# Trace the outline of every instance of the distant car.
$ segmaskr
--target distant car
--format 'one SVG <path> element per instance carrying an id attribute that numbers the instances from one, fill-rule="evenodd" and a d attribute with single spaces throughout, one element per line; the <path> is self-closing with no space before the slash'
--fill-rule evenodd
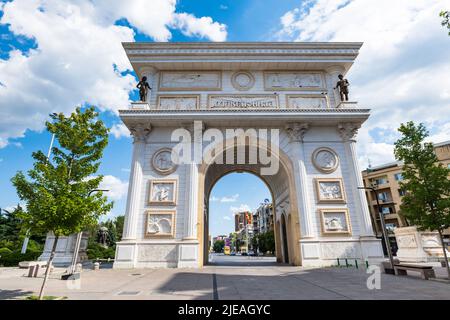
<path id="1" fill-rule="evenodd" d="M 236 256 L 236 253 L 235 252 L 231 252 L 230 255 L 231 256 Z"/>
<path id="2" fill-rule="evenodd" d="M 256 256 L 256 253 L 252 250 L 251 249 L 248 253 L 249 256 Z"/>
<path id="3" fill-rule="evenodd" d="M 244 256 L 248 256 L 247 252 L 242 252 L 241 255 Z"/>

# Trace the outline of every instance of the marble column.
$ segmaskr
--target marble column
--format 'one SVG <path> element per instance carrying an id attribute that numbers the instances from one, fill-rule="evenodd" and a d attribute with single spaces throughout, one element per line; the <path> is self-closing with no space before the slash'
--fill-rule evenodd
<path id="1" fill-rule="evenodd" d="M 126 207 L 126 213 L 122 241 L 137 240 L 137 228 L 141 205 L 141 198 L 143 183 L 143 176 L 144 154 L 147 139 L 151 131 L 151 126 L 149 125 L 139 124 L 129 129 L 133 137 L 133 151 L 130 176 L 127 202 Z"/>
<path id="2" fill-rule="evenodd" d="M 183 124 L 184 128 L 190 131 L 193 141 L 191 156 L 191 163 L 187 164 L 185 168 L 189 170 L 189 178 L 186 185 L 187 190 L 186 194 L 187 202 L 184 226 L 184 240 L 197 240 L 198 209 L 199 193 L 198 168 L 202 160 L 202 136 L 205 128 L 202 122 L 194 122 L 194 124 Z"/>
<path id="3" fill-rule="evenodd" d="M 290 143 L 292 144 L 295 182 L 297 193 L 297 206 L 300 211 L 301 231 L 301 238 L 311 238 L 315 237 L 312 219 L 312 214 L 309 201 L 308 180 L 305 163 L 305 153 L 303 140 L 305 135 L 309 128 L 309 123 L 290 123 L 286 125 L 286 130 L 290 138 Z"/>
<path id="4" fill-rule="evenodd" d="M 351 183 L 352 193 L 354 196 L 354 203 L 357 210 L 361 231 L 361 236 L 373 237 L 374 235 L 371 219 L 365 191 L 364 189 L 358 189 L 358 187 L 364 186 L 362 175 L 358 162 L 355 137 L 360 127 L 358 124 L 352 123 L 342 123 L 338 125 L 338 130 L 341 137 L 344 142 L 346 156 L 351 174 Z"/>

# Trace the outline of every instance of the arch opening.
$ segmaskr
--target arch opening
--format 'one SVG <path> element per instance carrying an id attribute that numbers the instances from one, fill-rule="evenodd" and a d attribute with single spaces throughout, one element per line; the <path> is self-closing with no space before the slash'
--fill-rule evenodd
<path id="1" fill-rule="evenodd" d="M 274 262 L 283 263 L 287 263 L 293 265 L 301 265 L 301 261 L 298 242 L 300 235 L 300 231 L 299 218 L 296 198 L 295 185 L 292 176 L 287 173 L 292 171 L 292 164 L 287 155 L 277 153 L 279 164 L 279 169 L 276 174 L 264 176 L 260 174 L 261 170 L 262 164 L 258 162 L 253 164 L 226 164 L 213 162 L 211 165 L 202 165 L 199 172 L 200 183 L 202 192 L 200 192 L 202 198 L 200 202 L 201 208 L 199 208 L 199 237 L 202 241 L 200 250 L 201 250 L 203 265 L 209 264 L 210 256 L 210 243 L 212 246 L 212 236 L 210 241 L 210 227 L 212 215 L 210 211 L 211 205 L 211 198 L 215 197 L 213 190 L 220 181 L 233 174 L 240 173 L 250 174 L 265 185 L 270 195 L 269 202 L 272 208 L 273 212 L 271 225 L 273 229 L 274 241 Z M 221 153 L 217 154 L 216 158 L 223 157 L 227 150 L 225 147 Z M 283 215 L 289 218 L 282 223 L 280 223 Z M 282 226 L 287 230 L 284 237 L 282 235 Z M 272 151 L 268 148 L 263 151 L 270 153 Z M 250 246 L 252 253 L 254 253 L 253 247 Z M 264 197 L 260 202 L 262 202 L 268 197 Z M 246 148 L 246 155 L 250 149 Z M 245 159 L 249 159 L 247 155 Z"/>

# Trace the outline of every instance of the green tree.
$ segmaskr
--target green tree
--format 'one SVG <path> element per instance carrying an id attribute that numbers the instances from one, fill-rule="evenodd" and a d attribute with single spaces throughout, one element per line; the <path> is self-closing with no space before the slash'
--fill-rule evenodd
<path id="1" fill-rule="evenodd" d="M 114 221 L 117 234 L 117 242 L 121 241 L 123 232 L 124 222 L 125 216 L 123 215 L 119 216 L 117 216 Z"/>
<path id="2" fill-rule="evenodd" d="M 222 240 L 219 240 L 215 241 L 213 245 L 213 249 L 215 253 L 219 253 L 223 252 L 225 244 L 226 243 Z"/>
<path id="3" fill-rule="evenodd" d="M 443 19 L 441 23 L 443 25 L 441 26 L 447 27 L 448 30 L 449 28 L 449 32 L 448 33 L 450 37 L 450 12 L 450 11 L 441 11 L 440 13 L 440 17 Z"/>
<path id="4" fill-rule="evenodd" d="M 12 210 L 0 209 L 0 241 L 17 242 L 19 238 L 24 232 L 21 219 L 19 217 L 23 211 L 22 207 L 19 205 Z"/>
<path id="5" fill-rule="evenodd" d="M 87 226 L 95 224 L 100 216 L 110 211 L 113 204 L 108 202 L 101 192 L 89 194 L 93 190 L 98 188 L 103 176 L 94 176 L 98 170 L 103 152 L 108 142 L 108 130 L 102 121 L 97 119 L 98 115 L 93 108 L 87 108 L 84 112 L 79 108 L 67 118 L 63 113 L 52 115 L 53 122 L 46 122 L 47 130 L 54 135 L 60 146 L 52 148 L 52 159 L 47 159 L 46 155 L 40 151 L 33 152 L 34 166 L 28 172 L 29 180 L 20 170 L 12 179 L 12 183 L 16 188 L 20 199 L 26 202 L 27 210 L 21 217 L 26 228 L 39 232 L 52 232 L 55 237 L 39 297 L 42 298 L 59 237 L 81 232 Z"/>
<path id="6" fill-rule="evenodd" d="M 438 231 L 442 244 L 449 280 L 450 278 L 450 270 L 443 238 L 443 231 L 450 227 L 450 170 L 439 163 L 432 143 L 424 143 L 424 140 L 429 134 L 423 124 L 415 125 L 412 121 L 406 124 L 402 124 L 398 131 L 403 135 L 395 144 L 395 158 L 404 162 L 403 169 L 403 173 L 404 181 L 400 183 L 401 188 L 407 192 L 402 200 L 401 209 L 401 214 L 406 217 L 409 221 L 418 226 L 419 230 L 427 230 Z"/>

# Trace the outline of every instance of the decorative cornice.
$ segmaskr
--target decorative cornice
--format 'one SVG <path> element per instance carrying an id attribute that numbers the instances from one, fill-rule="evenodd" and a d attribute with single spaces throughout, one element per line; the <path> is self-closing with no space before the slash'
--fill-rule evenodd
<path id="1" fill-rule="evenodd" d="M 146 109 L 125 109 L 119 110 L 119 114 L 147 114 L 182 113 L 180 114 L 187 113 L 263 113 L 267 112 L 288 113 L 331 113 L 329 114 L 337 113 L 369 113 L 370 109 L 355 108 L 323 109 L 317 109 L 319 108 L 311 109 L 271 109 L 267 108 L 263 109 L 246 109 L 242 108 L 238 109 L 213 109 L 201 108 L 203 109 L 189 110 L 168 110 Z"/>
<path id="2" fill-rule="evenodd" d="M 338 131 L 343 141 L 349 141 L 354 140 L 360 128 L 360 127 L 361 126 L 356 123 L 348 122 L 350 123 L 342 123 L 338 124 Z"/>
<path id="3" fill-rule="evenodd" d="M 132 125 L 130 128 L 130 132 L 133 137 L 134 143 L 145 143 L 152 130 L 152 128 L 150 124 L 135 124 L 137 125 Z"/>
<path id="4" fill-rule="evenodd" d="M 309 124 L 307 123 L 302 123 L 297 122 L 293 123 L 288 123 L 285 128 L 286 131 L 290 138 L 291 142 L 303 142 L 304 136 L 309 129 Z"/>

